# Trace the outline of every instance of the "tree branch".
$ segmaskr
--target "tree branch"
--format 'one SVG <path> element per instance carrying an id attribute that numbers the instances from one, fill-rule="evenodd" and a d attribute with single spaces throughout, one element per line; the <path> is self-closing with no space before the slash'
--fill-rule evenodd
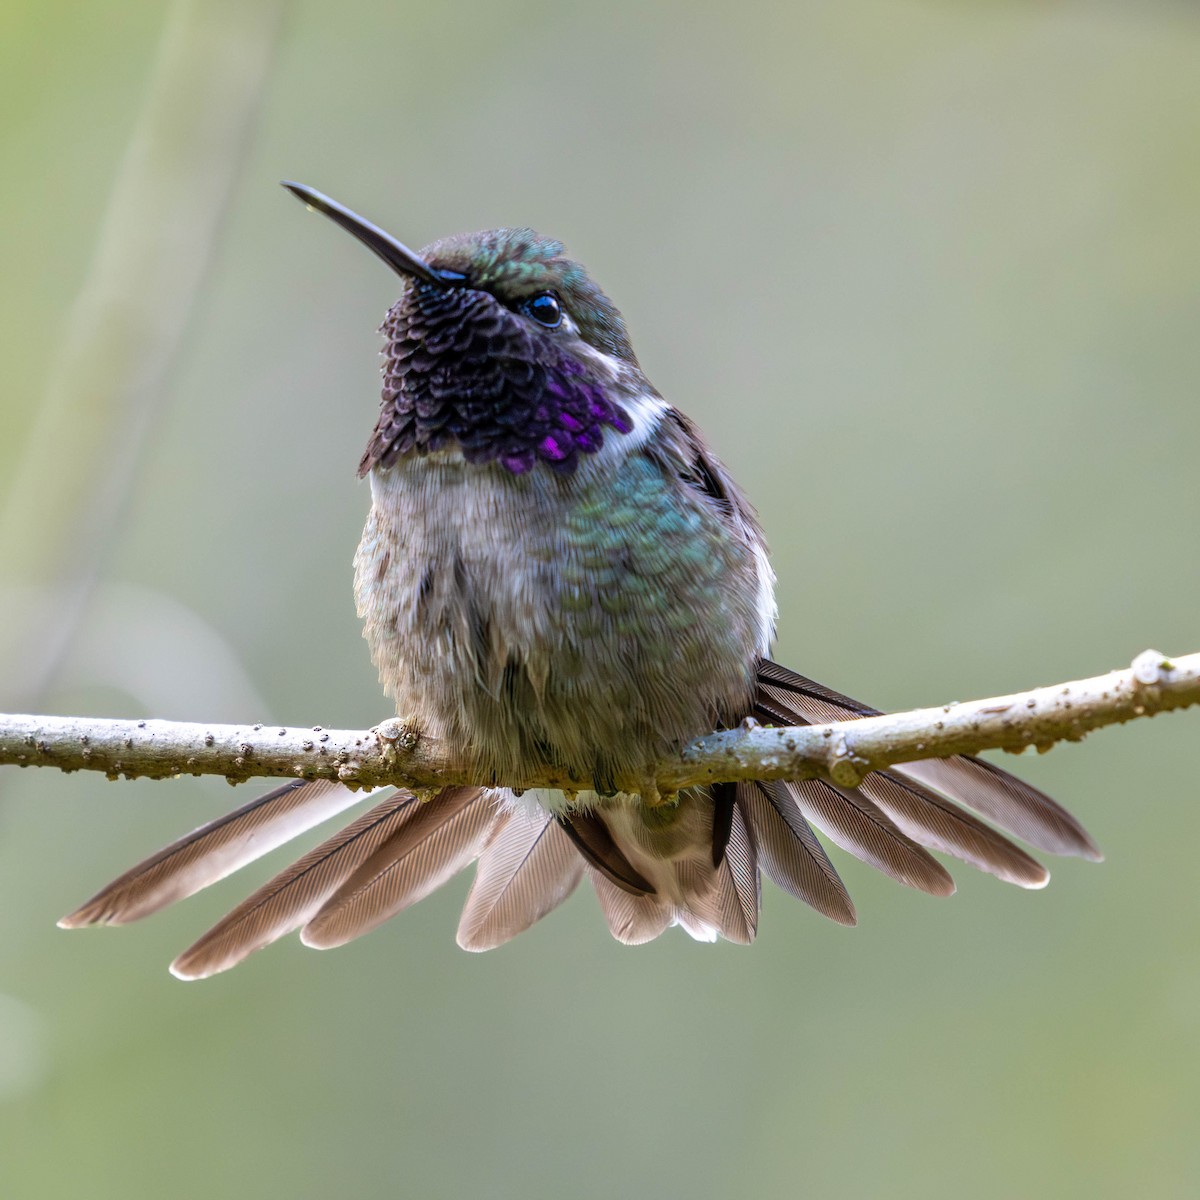
<path id="1" fill-rule="evenodd" d="M 1149 649 L 1138 656 L 1129 669 L 1007 696 L 821 725 L 767 728 L 748 721 L 740 728 L 710 734 L 687 745 L 679 754 L 652 766 L 653 779 L 618 780 L 625 790 L 668 796 L 686 787 L 718 781 L 825 777 L 842 786 L 855 786 L 868 772 L 907 762 L 998 749 L 1019 752 L 1032 745 L 1043 752 L 1060 740 L 1079 740 L 1091 730 L 1200 703 L 1200 652 L 1172 660 Z M 253 777 L 330 778 L 356 789 L 395 785 L 421 789 L 453 784 L 501 784 L 512 788 L 549 787 L 582 792 L 592 781 L 547 771 L 501 780 L 475 778 L 433 741 L 395 718 L 371 730 L 336 730 L 18 715 L 0 715 L 0 764 L 102 770 L 111 778 L 217 774 L 234 784 Z"/>

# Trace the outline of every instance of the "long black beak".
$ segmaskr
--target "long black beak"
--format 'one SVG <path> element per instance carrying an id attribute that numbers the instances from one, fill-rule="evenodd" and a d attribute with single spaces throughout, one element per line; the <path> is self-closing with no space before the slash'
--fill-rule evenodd
<path id="1" fill-rule="evenodd" d="M 295 182 L 281 181 L 283 186 L 309 207 L 324 214 L 363 243 L 395 271 L 402 275 L 415 277 L 425 282 L 444 287 L 448 284 L 423 259 L 381 229 L 316 190 Z"/>

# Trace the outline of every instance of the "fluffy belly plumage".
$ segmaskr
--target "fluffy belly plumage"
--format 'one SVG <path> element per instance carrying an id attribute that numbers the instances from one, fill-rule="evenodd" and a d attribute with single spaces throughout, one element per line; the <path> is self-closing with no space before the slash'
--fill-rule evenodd
<path id="1" fill-rule="evenodd" d="M 373 659 L 398 711 L 496 783 L 522 768 L 549 765 L 592 780 L 601 792 L 649 767 L 664 750 L 746 714 L 762 635 L 757 562 L 749 549 L 721 536 L 705 506 L 681 504 L 677 489 L 635 458 L 606 478 L 515 477 L 432 456 L 372 475 L 373 506 L 356 559 L 356 596 Z"/>

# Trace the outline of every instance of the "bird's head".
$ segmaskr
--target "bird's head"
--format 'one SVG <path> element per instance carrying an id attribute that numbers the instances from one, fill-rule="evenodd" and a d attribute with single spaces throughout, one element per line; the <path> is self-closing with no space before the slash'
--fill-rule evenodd
<path id="1" fill-rule="evenodd" d="M 565 476 L 574 472 L 583 458 L 599 451 L 607 439 L 631 433 L 635 423 L 622 401 L 647 390 L 618 310 L 577 263 L 564 256 L 562 244 L 521 227 L 445 237 L 416 253 L 347 209 L 299 184 L 285 184 L 296 196 L 352 233 L 401 275 L 407 286 L 381 326 L 386 339 L 382 413 L 360 465 L 360 474 L 390 467 L 405 455 L 458 450 L 467 462 L 494 464 L 516 476 L 541 466 Z"/>

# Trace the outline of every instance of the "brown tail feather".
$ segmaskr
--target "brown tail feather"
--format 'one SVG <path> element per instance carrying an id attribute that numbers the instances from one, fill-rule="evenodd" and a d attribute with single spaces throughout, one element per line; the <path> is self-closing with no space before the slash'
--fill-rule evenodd
<path id="1" fill-rule="evenodd" d="M 948 757 L 897 766 L 895 773 L 934 787 L 955 801 L 970 808 L 1038 848 L 1053 853 L 1078 856 L 1098 861 L 1103 857 L 1084 827 L 1065 809 L 1036 788 L 985 761 L 969 756 Z M 799 675 L 771 661 L 762 658 L 758 672 L 759 690 L 756 702 L 760 717 L 770 723 L 819 723 L 879 715 L 878 711 Z"/>
<path id="2" fill-rule="evenodd" d="M 1079 857 L 1097 862 L 1103 861 L 1103 854 L 1084 828 L 1069 812 L 1047 795 L 1013 775 L 983 760 L 967 756 L 929 760 L 897 766 L 896 772 L 936 788 L 978 812 L 1037 848 L 1050 853 Z"/>
<path id="3" fill-rule="evenodd" d="M 64 929 L 96 924 L 122 924 L 145 917 L 206 887 L 361 800 L 362 796 L 335 782 L 326 780 L 304 781 L 296 779 L 199 828 L 128 870 L 78 909 L 57 922 Z"/>
<path id="4" fill-rule="evenodd" d="M 761 880 L 758 868 L 757 851 L 741 809 L 734 805 L 724 853 L 715 868 L 718 887 L 714 890 L 716 926 L 723 938 L 741 944 L 750 944 L 755 938 L 761 905 Z"/>
<path id="5" fill-rule="evenodd" d="M 738 785 L 738 804 L 744 813 L 758 852 L 758 861 L 772 882 L 825 916 L 844 925 L 854 925 L 856 921 L 854 906 L 842 882 L 816 837 L 781 784 L 748 783 Z"/>
<path id="6" fill-rule="evenodd" d="M 294 931 L 315 916 L 325 902 L 366 859 L 405 822 L 411 819 L 419 803 L 409 792 L 397 792 L 264 884 L 173 961 L 170 971 L 182 980 L 204 978 L 231 968 L 253 952 Z"/>
<path id="7" fill-rule="evenodd" d="M 755 935 L 761 901 L 756 846 L 745 819 L 735 803 L 730 806 L 727 835 L 719 831 L 723 823 L 710 792 L 698 791 L 682 794 L 674 806 L 652 810 L 625 804 L 604 805 L 590 812 L 591 820 L 600 825 L 616 850 L 654 890 L 635 895 L 597 867 L 591 866 L 593 882 L 611 931 L 620 940 L 632 944 L 652 939 L 672 924 L 679 924 L 699 940 L 713 940 L 719 935 L 736 942 L 749 943 Z M 715 841 L 726 842 L 718 865 L 713 865 Z M 615 894 L 624 891 L 624 901 Z"/>
<path id="8" fill-rule="evenodd" d="M 760 866 L 775 883 L 837 922 L 854 924 L 855 908 L 805 818 L 853 854 L 906 884 L 942 896 L 954 891 L 952 879 L 926 848 L 944 851 L 1020 886 L 1040 887 L 1049 876 L 1042 866 L 997 831 L 949 801 L 948 796 L 1044 850 L 1099 859 L 1100 853 L 1078 822 L 1046 795 L 986 762 L 961 757 L 917 763 L 869 776 L 858 789 L 841 789 L 821 780 L 725 785 L 684 793 L 673 807 L 644 808 L 638 803 L 601 802 L 597 808 L 535 815 L 502 804 L 502 792 L 447 787 L 423 805 L 398 792 L 270 880 L 177 958 L 171 969 L 185 979 L 215 974 L 300 925 L 305 943 L 324 948 L 350 941 L 422 898 L 478 857 L 480 861 L 459 927 L 459 944 L 468 949 L 489 949 L 528 927 L 564 900 L 587 871 L 613 936 L 631 945 L 650 940 L 675 923 L 702 939 L 754 940 L 760 908 Z M 60 922 L 64 927 L 132 921 L 196 892 L 356 802 L 359 797 L 330 781 L 294 781 L 185 836 L 130 870 Z M 754 715 L 774 724 L 822 722 L 874 715 L 875 711 L 769 661 L 760 660 Z"/>
<path id="9" fill-rule="evenodd" d="M 838 789 L 822 780 L 795 781 L 784 784 L 806 820 L 823 832 L 837 845 L 901 883 L 937 896 L 949 896 L 956 890 L 952 877 L 928 852 L 904 834 L 862 792 Z"/>
<path id="10" fill-rule="evenodd" d="M 617 887 L 606 875 L 589 865 L 587 870 L 609 929 L 614 938 L 626 945 L 640 945 L 655 939 L 672 924 L 672 906 L 657 895 L 649 894 L 636 895 Z"/>
<path id="11" fill-rule="evenodd" d="M 598 870 L 616 886 L 634 895 L 652 894 L 655 887 L 632 864 L 616 843 L 606 823 L 599 814 L 591 811 L 577 809 L 559 814 L 558 820 L 567 835 L 591 866 Z"/>
<path id="12" fill-rule="evenodd" d="M 916 782 L 891 773 L 869 775 L 860 788 L 906 835 L 923 846 L 950 854 L 1005 881 L 1027 888 L 1042 888 L 1049 880 L 1049 872 L 1043 865 L 988 825 Z"/>
<path id="13" fill-rule="evenodd" d="M 342 945 L 370 931 L 395 914 L 426 897 L 473 861 L 479 854 L 498 816 L 496 793 L 477 788 L 453 787 L 444 789 L 420 807 L 356 869 L 303 928 L 301 938 L 306 945 L 322 949 Z"/>
<path id="14" fill-rule="evenodd" d="M 477 863 L 475 878 L 463 910 L 457 934 L 458 944 L 465 950 L 480 951 L 494 948 L 521 932 L 562 903 L 576 887 L 583 874 L 584 861 L 564 829 L 548 812 L 539 812 L 536 816 L 514 808 L 499 817 L 490 839 Z"/>

